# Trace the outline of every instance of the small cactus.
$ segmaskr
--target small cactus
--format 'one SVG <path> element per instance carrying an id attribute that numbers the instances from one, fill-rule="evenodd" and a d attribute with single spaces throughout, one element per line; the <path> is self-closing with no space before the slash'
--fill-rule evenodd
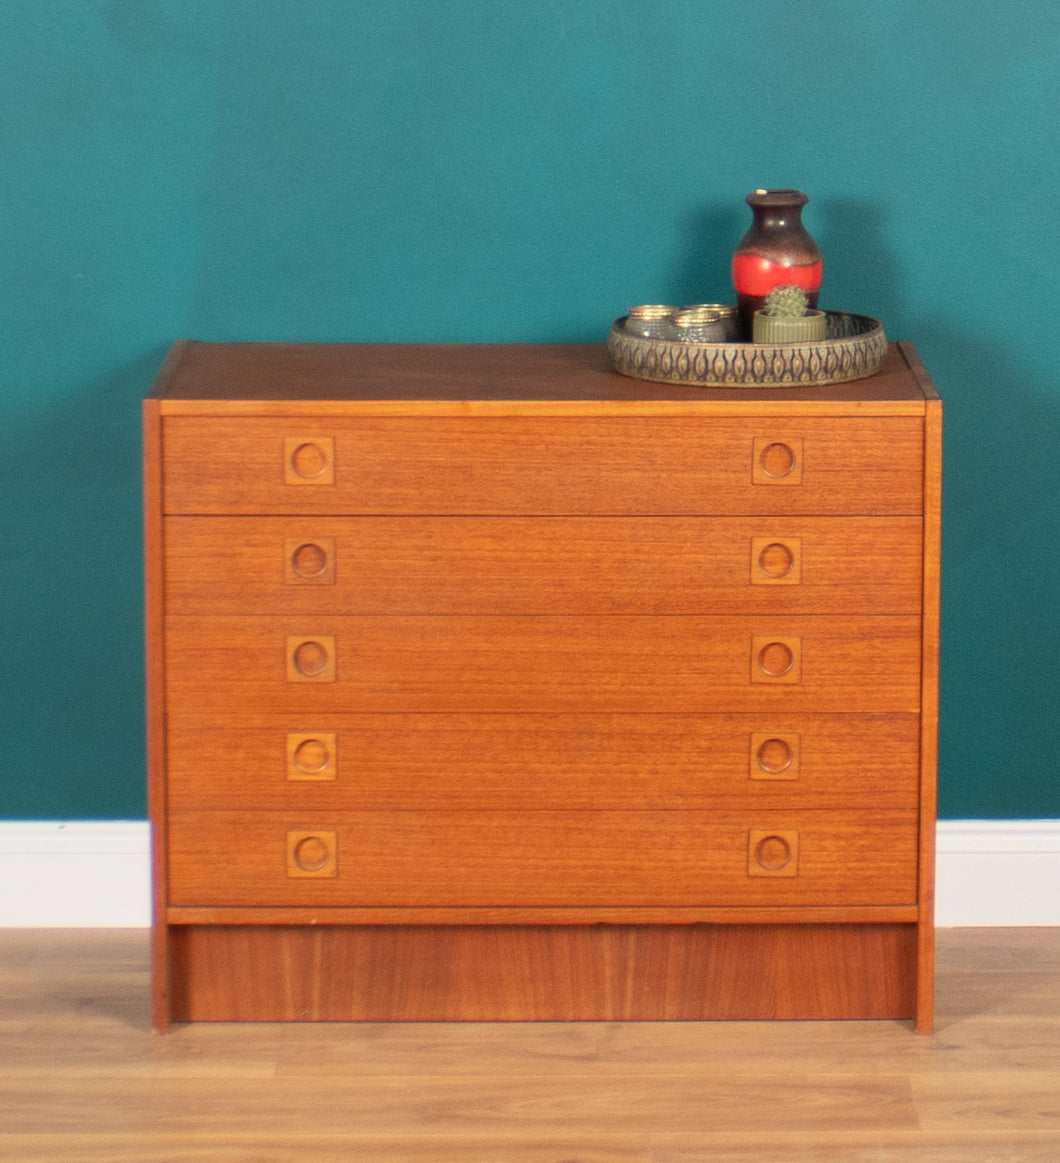
<path id="1" fill-rule="evenodd" d="M 799 317 L 805 315 L 807 311 L 807 297 L 805 291 L 798 286 L 785 284 L 774 287 L 767 295 L 761 311 L 772 317 Z"/>

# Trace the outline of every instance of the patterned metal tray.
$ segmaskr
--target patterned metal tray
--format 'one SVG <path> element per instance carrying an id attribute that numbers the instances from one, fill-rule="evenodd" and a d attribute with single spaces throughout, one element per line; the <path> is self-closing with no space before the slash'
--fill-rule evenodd
<path id="1" fill-rule="evenodd" d="M 624 330 L 625 316 L 613 322 L 606 346 L 614 369 L 627 376 L 652 381 L 707 387 L 769 387 L 840 383 L 867 377 L 879 370 L 888 345 L 881 323 L 868 316 L 827 310 L 827 337 L 822 340 L 794 344 L 699 343 L 638 336 Z"/>

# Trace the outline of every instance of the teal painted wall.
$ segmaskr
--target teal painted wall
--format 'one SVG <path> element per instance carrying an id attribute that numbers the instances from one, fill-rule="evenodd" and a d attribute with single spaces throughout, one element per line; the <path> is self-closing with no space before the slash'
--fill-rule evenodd
<path id="1" fill-rule="evenodd" d="M 597 341 L 630 302 L 728 298 L 728 255 L 749 220 L 742 196 L 756 185 L 798 185 L 813 198 L 804 218 L 826 256 L 823 304 L 878 315 L 893 338 L 913 338 L 945 397 L 947 438 L 941 807 L 948 817 L 1060 817 L 1055 765 L 1060 657 L 1056 603 L 1060 570 L 1060 388 L 1053 345 L 1031 334 L 1060 315 L 1057 214 L 1060 8 L 1043 0 L 714 3 L 709 0 L 538 0 L 534 3 L 319 0 L 0 0 L 0 585 L 2 592 L 0 818 L 137 818 L 143 815 L 138 403 L 172 339 Z"/>

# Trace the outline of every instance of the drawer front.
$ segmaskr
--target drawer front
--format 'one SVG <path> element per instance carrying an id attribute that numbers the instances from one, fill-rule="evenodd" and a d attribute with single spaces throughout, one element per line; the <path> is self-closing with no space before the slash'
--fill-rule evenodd
<path id="1" fill-rule="evenodd" d="M 248 709 L 315 721 L 324 712 L 727 712 L 775 710 L 811 712 L 918 712 L 920 696 L 920 621 L 914 616 L 854 617 L 792 616 L 647 617 L 635 616 L 558 617 L 384 616 L 251 618 L 171 616 L 167 620 L 167 707 L 204 707 L 237 718 Z"/>
<path id="2" fill-rule="evenodd" d="M 914 613 L 920 610 L 922 523 L 918 517 L 686 518 L 610 518 L 274 517 L 170 517 L 165 522 L 166 609 L 173 614 L 583 614 L 688 614 L 718 612 L 855 613 Z"/>
<path id="3" fill-rule="evenodd" d="M 269 812 L 175 812 L 171 818 L 169 860 L 170 903 L 177 906 L 461 906 L 563 907 L 592 906 L 905 905 L 916 901 L 916 813 L 763 812 L 759 813 L 633 812 L 358 812 L 303 817 Z"/>
<path id="4" fill-rule="evenodd" d="M 289 419 L 176 416 L 164 419 L 164 508 L 169 514 L 451 514 L 546 515 L 823 514 L 916 515 L 922 512 L 923 422 L 917 417 L 641 418 L 418 418 L 330 417 Z"/>
<path id="5" fill-rule="evenodd" d="M 643 810 L 825 807 L 868 810 L 915 807 L 918 787 L 919 719 L 917 715 L 707 715 L 321 715 L 313 721 L 226 720 L 204 708 L 179 708 L 170 714 L 167 764 L 170 808 L 273 809 L 300 812 L 367 810 Z"/>

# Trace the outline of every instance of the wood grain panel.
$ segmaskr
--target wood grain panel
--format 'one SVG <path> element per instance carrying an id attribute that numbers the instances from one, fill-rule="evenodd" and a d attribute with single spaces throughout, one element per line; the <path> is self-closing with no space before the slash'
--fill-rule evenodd
<path id="1" fill-rule="evenodd" d="M 333 715 L 314 723 L 247 713 L 237 721 L 183 704 L 170 714 L 168 736 L 169 803 L 176 807 L 317 809 L 480 808 L 652 809 L 754 806 L 911 807 L 917 803 L 919 719 L 914 715 L 775 716 L 763 715 Z M 289 740 L 318 739 L 310 754 L 324 757 L 291 777 Z M 786 739 L 796 755 L 781 753 Z"/>
<path id="2" fill-rule="evenodd" d="M 290 905 L 249 907 L 240 905 L 169 906 L 163 916 L 170 927 L 187 925 L 342 926 L 436 925 L 440 926 L 577 925 L 808 924 L 915 924 L 920 918 L 915 904 L 886 905 L 808 906 L 787 904 L 746 906 L 554 906 L 345 906 Z"/>
<path id="3" fill-rule="evenodd" d="M 913 515 L 922 513 L 923 423 L 917 417 L 774 417 L 769 419 L 657 417 L 648 426 L 638 417 L 565 417 L 561 423 L 546 418 L 360 417 L 323 416 L 318 421 L 174 416 L 164 419 L 164 505 L 170 514 L 411 514 L 583 515 L 804 514 Z M 287 440 L 334 442 L 334 483 L 311 487 L 285 484 Z M 803 443 L 800 485 L 755 483 L 752 473 L 755 441 Z"/>
<path id="4" fill-rule="evenodd" d="M 370 614 L 525 614 L 562 613 L 681 614 L 768 611 L 779 613 L 912 613 L 920 610 L 922 527 L 920 518 L 460 518 L 221 518 L 171 517 L 166 520 L 166 607 L 171 614 L 268 614 L 284 612 Z M 788 584 L 774 558 L 768 548 L 793 542 L 799 547 L 797 584 Z"/>
<path id="5" fill-rule="evenodd" d="M 236 720 L 248 707 L 298 718 L 353 710 L 367 712 L 689 712 L 782 710 L 788 712 L 905 712 L 918 710 L 920 697 L 920 619 L 908 616 L 860 617 L 489 617 L 347 617 L 307 615 L 301 618 L 168 617 L 167 699 L 169 707 L 214 707 Z M 309 639 L 335 638 L 335 682 L 286 682 L 286 641 L 302 635 Z M 752 680 L 752 643 L 769 636 L 801 639 L 799 682 Z"/>
<path id="6" fill-rule="evenodd" d="M 924 395 L 907 362 L 912 345 L 890 344 L 879 372 L 869 379 L 836 384 L 756 388 L 707 388 L 656 383 L 613 373 L 604 344 L 392 344 L 206 343 L 181 340 L 174 347 L 151 392 L 167 414 L 264 414 L 297 416 L 319 414 L 515 415 L 675 415 L 775 414 L 785 409 L 806 414 L 851 415 L 862 413 L 893 415 L 923 414 Z"/>
<path id="7" fill-rule="evenodd" d="M 179 927 L 174 930 L 174 1020 L 313 1021 L 649 1021 L 875 1018 L 906 1018 L 913 1012 L 915 993 L 915 927 L 906 925 L 838 925 L 704 926 L 423 927 Z"/>
<path id="8" fill-rule="evenodd" d="M 165 600 L 164 523 L 162 516 L 162 435 L 158 401 L 148 399 L 142 405 L 144 575 L 145 721 L 147 800 L 152 829 L 151 870 L 151 907 L 153 917 L 163 917 L 168 900 L 166 880 L 166 847 L 167 775 L 165 757 L 167 742 L 165 714 L 165 673 L 166 643 L 164 629 Z M 152 928 L 152 1017 L 156 1028 L 168 1025 L 168 934 L 164 925 L 158 924 Z M 160 374 L 168 376 L 176 361 L 177 352 L 172 350 Z"/>
<path id="9" fill-rule="evenodd" d="M 909 904 L 916 902 L 916 812 L 806 812 L 798 814 L 773 808 L 759 812 L 449 811 L 341 812 L 323 809 L 316 815 L 258 811 L 172 811 L 169 855 L 170 903 L 179 906 L 237 905 L 462 906 L 812 905 Z M 799 832 L 798 874 L 773 877 L 748 875 L 749 831 Z M 287 875 L 289 833 L 334 833 L 337 869 L 320 878 L 292 878 Z"/>
<path id="10" fill-rule="evenodd" d="M 923 617 L 921 776 L 921 835 L 919 855 L 920 905 L 921 921 L 919 931 L 922 987 L 920 992 L 916 1029 L 923 1033 L 932 1029 L 934 945 L 935 825 L 937 810 L 937 741 L 939 710 L 939 640 L 940 618 L 942 445 L 942 404 L 916 352 L 910 349 L 905 353 L 927 399 L 925 426 L 925 489 Z"/>

